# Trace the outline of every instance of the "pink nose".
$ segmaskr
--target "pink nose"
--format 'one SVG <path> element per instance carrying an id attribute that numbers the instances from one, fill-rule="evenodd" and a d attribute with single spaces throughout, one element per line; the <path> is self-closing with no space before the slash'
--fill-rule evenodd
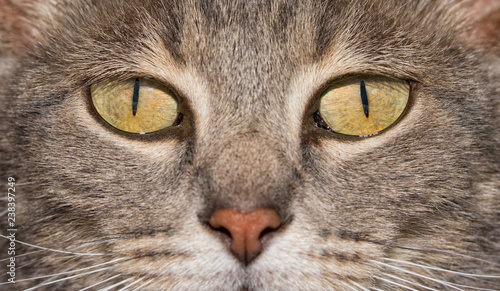
<path id="1" fill-rule="evenodd" d="M 266 208 L 261 208 L 245 213 L 230 209 L 225 208 L 216 210 L 211 217 L 208 222 L 210 226 L 217 230 L 227 230 L 231 236 L 231 249 L 234 255 L 243 263 L 247 264 L 257 256 L 261 251 L 262 246 L 261 241 L 262 236 L 269 231 L 276 230 L 281 224 L 278 214 L 274 210 Z"/>

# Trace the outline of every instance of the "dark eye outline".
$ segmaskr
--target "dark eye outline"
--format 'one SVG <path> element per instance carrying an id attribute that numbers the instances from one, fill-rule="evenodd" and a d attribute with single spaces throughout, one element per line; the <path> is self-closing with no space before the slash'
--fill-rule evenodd
<path id="1" fill-rule="evenodd" d="M 380 75 L 347 75 L 328 82 L 327 81 L 327 85 L 323 86 L 320 94 L 316 94 L 317 98 L 315 105 L 316 110 L 315 110 L 312 116 L 315 127 L 325 130 L 329 132 L 342 139 L 362 139 L 371 137 L 382 134 L 390 129 L 400 123 L 402 119 L 406 116 L 413 106 L 414 100 L 413 96 L 414 88 L 417 83 L 416 81 L 400 78 L 408 83 L 409 87 L 409 94 L 408 101 L 405 108 L 400 115 L 392 124 L 380 131 L 369 135 L 348 135 L 337 132 L 331 129 L 325 120 L 324 120 L 319 111 L 319 105 L 323 96 L 329 89 L 332 85 L 340 81 L 351 78 L 355 78 L 364 79 L 369 78 L 374 76 L 381 77 L 393 78 L 395 77 Z"/>

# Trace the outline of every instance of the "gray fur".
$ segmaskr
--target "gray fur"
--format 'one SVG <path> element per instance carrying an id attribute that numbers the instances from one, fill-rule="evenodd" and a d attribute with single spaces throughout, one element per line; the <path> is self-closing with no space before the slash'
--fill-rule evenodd
<path id="1" fill-rule="evenodd" d="M 400 290 L 391 281 L 421 290 L 418 284 L 442 290 L 449 286 L 407 272 L 411 272 L 455 284 L 500 290 L 500 128 L 498 48 L 487 49 L 469 34 L 468 5 L 450 1 L 342 1 L 67 1 L 52 4 L 27 0 L 26 13 L 37 17 L 24 19 L 23 38 L 12 42 L 16 30 L 3 27 L 4 52 L 0 64 L 2 135 L 0 140 L 2 192 L 9 175 L 17 178 L 18 241 L 70 252 L 105 254 L 97 256 L 67 255 L 45 251 L 18 258 L 17 280 L 88 267 L 119 258 L 127 258 L 106 270 L 45 286 L 39 290 L 76 290 L 118 275 L 98 288 L 132 278 L 120 287 L 141 278 L 144 290 L 381 290 Z M 334 79 L 363 74 L 385 75 L 412 81 L 412 106 L 398 124 L 379 135 L 368 138 L 344 138 L 315 126 L 313 118 L 321 91 Z M 90 106 L 89 85 L 111 77 L 150 77 L 166 84 L 177 93 L 184 122 L 159 134 L 140 136 L 122 134 L 102 122 Z M 219 207 L 231 207 L 244 211 L 259 207 L 274 207 L 286 224 L 266 240 L 262 254 L 246 267 L 231 254 L 217 234 L 205 224 L 211 213 Z M 473 274 L 469 276 L 433 270 L 391 261 L 386 258 Z M 13 291 L 37 285 L 47 279 L 15 283 Z M 18 254 L 37 250 L 20 244 Z M 498 278 L 477 278 L 472 275 L 492 275 Z M 414 283 L 398 281 L 392 275 Z"/>

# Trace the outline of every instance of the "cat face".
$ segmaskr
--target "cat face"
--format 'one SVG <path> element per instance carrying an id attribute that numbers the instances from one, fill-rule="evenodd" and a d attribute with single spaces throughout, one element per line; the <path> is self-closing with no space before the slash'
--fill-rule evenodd
<path id="1" fill-rule="evenodd" d="M 495 29 L 480 30 L 498 26 L 498 8 L 487 1 L 456 3 L 366 1 L 284 2 L 277 1 L 220 3 L 169 1 L 37 2 L 4 5 L 19 27 L 3 27 L 2 90 L 2 114 L 9 119 L 2 126 L 2 176 L 16 178 L 17 255 L 16 286 L 19 290 L 36 286 L 41 290 L 112 287 L 121 290 L 327 290 L 366 290 L 498 288 L 500 272 L 498 254 L 500 225 L 498 59 Z M 8 49 L 21 43 L 25 51 Z"/>

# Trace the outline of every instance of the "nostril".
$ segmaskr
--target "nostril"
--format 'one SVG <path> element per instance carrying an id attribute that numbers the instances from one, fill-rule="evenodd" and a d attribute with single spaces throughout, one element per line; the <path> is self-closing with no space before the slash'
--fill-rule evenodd
<path id="1" fill-rule="evenodd" d="M 214 227 L 209 223 L 210 228 L 215 231 L 223 235 L 223 236 L 229 238 L 227 239 L 232 239 L 232 236 L 230 232 L 227 228 L 223 227 Z"/>
<path id="2" fill-rule="evenodd" d="M 248 263 L 260 253 L 262 247 L 261 240 L 268 234 L 279 228 L 281 224 L 278 214 L 273 209 L 261 208 L 246 213 L 231 209 L 219 209 L 215 211 L 209 220 L 208 224 L 215 230 L 226 235 L 230 238 L 230 248 L 233 254 L 239 259 L 246 264 Z"/>
<path id="3" fill-rule="evenodd" d="M 269 233 L 271 233 L 275 231 L 277 229 L 273 229 L 268 227 L 269 228 L 264 229 L 259 236 L 259 240 L 260 238 L 261 240 Z"/>

